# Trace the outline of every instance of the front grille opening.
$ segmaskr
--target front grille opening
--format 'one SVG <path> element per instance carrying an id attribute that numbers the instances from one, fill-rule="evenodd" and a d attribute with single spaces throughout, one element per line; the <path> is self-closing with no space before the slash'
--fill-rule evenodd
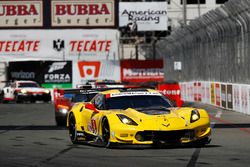
<path id="1" fill-rule="evenodd" d="M 179 130 L 175 131 L 143 131 L 137 132 L 136 137 L 135 135 L 136 140 L 143 142 L 144 141 L 157 141 L 169 143 L 178 143 L 183 138 L 193 138 L 194 134 L 194 131 L 192 130 Z"/>

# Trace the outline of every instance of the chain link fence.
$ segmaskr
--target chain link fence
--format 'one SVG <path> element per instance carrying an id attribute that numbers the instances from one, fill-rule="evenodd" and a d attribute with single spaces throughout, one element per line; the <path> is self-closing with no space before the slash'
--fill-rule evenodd
<path id="1" fill-rule="evenodd" d="M 164 65 L 165 63 L 165 79 L 173 79 L 181 81 L 201 80 L 208 81 L 216 81 L 236 83 L 250 83 L 250 6 L 250 0 L 231 0 L 221 6 L 190 22 L 190 24 L 178 29 L 165 39 L 157 43 L 157 48 L 165 58 Z M 175 68 L 174 64 L 179 64 L 180 68 Z"/>

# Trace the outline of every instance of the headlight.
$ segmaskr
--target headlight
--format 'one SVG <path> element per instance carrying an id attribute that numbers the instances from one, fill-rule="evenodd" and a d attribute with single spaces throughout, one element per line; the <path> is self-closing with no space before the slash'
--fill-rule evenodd
<path id="1" fill-rule="evenodd" d="M 128 125 L 132 125 L 137 126 L 138 125 L 135 121 L 128 117 L 122 114 L 117 114 L 117 115 L 121 122 Z"/>
<path id="2" fill-rule="evenodd" d="M 21 93 L 26 94 L 27 92 L 27 90 L 25 89 L 21 89 Z"/>
<path id="3" fill-rule="evenodd" d="M 68 110 L 65 108 L 60 108 L 58 109 L 60 113 L 67 114 Z"/>
<path id="4" fill-rule="evenodd" d="M 190 123 L 192 123 L 200 119 L 200 115 L 198 110 L 197 109 L 193 109 L 195 110 L 192 110 L 191 114 Z"/>
<path id="5" fill-rule="evenodd" d="M 48 94 L 49 93 L 51 92 L 48 90 L 43 91 Z"/>

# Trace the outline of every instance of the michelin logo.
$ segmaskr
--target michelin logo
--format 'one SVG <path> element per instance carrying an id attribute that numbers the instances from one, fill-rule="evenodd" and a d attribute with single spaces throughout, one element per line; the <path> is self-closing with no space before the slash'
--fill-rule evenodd
<path id="1" fill-rule="evenodd" d="M 51 73 L 55 71 L 63 69 L 67 63 L 68 62 L 56 62 L 51 65 L 49 71 L 48 69 L 48 73 Z"/>

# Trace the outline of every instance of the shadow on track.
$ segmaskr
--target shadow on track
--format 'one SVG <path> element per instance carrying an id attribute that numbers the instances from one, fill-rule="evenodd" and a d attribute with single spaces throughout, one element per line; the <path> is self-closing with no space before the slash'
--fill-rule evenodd
<path id="1" fill-rule="evenodd" d="M 19 130 L 64 130 L 68 129 L 66 127 L 62 127 L 53 125 L 5 125 L 7 126 L 3 125 L 0 125 L 0 130 L 6 130 L 10 131 L 11 130 L 16 130 L 14 131 Z"/>

